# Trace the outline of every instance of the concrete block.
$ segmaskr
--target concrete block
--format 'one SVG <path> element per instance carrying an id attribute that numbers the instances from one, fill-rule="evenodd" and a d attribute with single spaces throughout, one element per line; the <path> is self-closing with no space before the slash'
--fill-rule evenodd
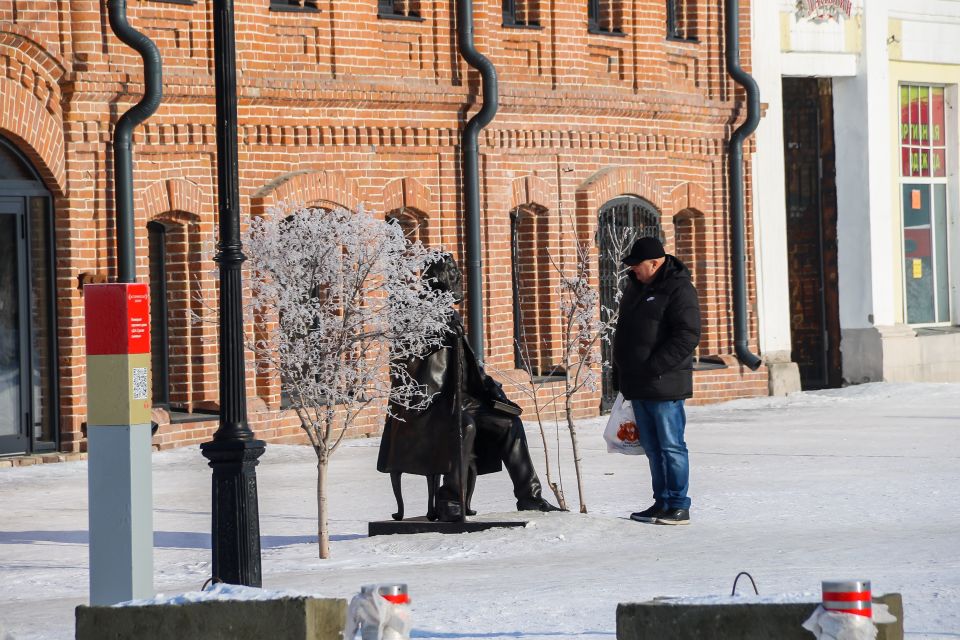
<path id="1" fill-rule="evenodd" d="M 343 599 L 322 599 L 306 597 L 286 597 L 268 600 L 217 600 L 177 604 L 114 607 L 100 606 L 79 606 L 76 610 L 76 640 L 186 640 L 260 640 L 267 637 L 273 640 L 340 640 L 346 621 L 347 602 Z"/>
<path id="2" fill-rule="evenodd" d="M 767 366 L 769 374 L 768 383 L 769 394 L 772 396 L 784 396 L 790 393 L 801 391 L 801 385 L 799 369 L 797 364 L 793 362 L 781 363 L 772 363 L 768 362 Z"/>
<path id="3" fill-rule="evenodd" d="M 616 628 L 617 640 L 728 640 L 734 638 L 738 640 L 811 640 L 812 635 L 801 626 L 814 611 L 818 603 L 777 603 L 759 602 L 724 604 L 685 604 L 663 600 L 640 603 L 622 603 L 617 606 Z M 903 640 L 903 615 L 901 595 L 895 593 L 873 598 L 875 602 L 883 602 L 897 619 L 895 623 L 879 624 L 877 640 Z"/>

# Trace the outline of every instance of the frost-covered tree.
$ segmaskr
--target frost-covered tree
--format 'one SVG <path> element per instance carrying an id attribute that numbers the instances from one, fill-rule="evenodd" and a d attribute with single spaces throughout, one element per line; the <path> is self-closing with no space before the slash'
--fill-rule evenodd
<path id="1" fill-rule="evenodd" d="M 388 399 L 395 407 L 424 408 L 431 400 L 402 367 L 406 359 L 422 356 L 440 344 L 453 301 L 451 293 L 434 290 L 420 275 L 427 265 L 439 259 L 441 252 L 407 240 L 397 221 L 385 221 L 363 211 L 310 209 L 290 210 L 273 209 L 266 218 L 254 218 L 243 240 L 249 257 L 250 308 L 262 329 L 253 344 L 259 370 L 279 377 L 284 394 L 316 452 L 318 463 L 317 488 L 319 557 L 329 558 L 327 469 L 329 460 L 362 410 L 372 405 L 390 410 Z"/>

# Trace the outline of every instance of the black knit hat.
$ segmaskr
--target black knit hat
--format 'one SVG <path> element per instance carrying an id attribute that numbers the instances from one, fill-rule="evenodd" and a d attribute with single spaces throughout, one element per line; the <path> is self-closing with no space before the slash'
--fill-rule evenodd
<path id="1" fill-rule="evenodd" d="M 627 255 L 622 258 L 622 262 L 627 265 L 632 266 L 636 265 L 646 260 L 665 257 L 665 252 L 663 246 L 657 238 L 651 237 L 641 237 L 635 241 Z"/>

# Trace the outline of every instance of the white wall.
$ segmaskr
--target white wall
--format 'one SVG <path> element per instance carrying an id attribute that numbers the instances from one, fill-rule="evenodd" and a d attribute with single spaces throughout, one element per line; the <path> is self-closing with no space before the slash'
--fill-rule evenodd
<path id="1" fill-rule="evenodd" d="M 858 75 L 852 78 L 839 78 L 834 81 L 834 123 L 837 155 L 838 249 L 840 320 L 843 330 L 894 324 L 893 259 L 897 254 L 893 232 L 893 205 L 890 201 L 889 188 L 891 159 L 890 150 L 889 109 L 887 35 L 887 0 L 871 0 L 863 16 L 863 49 L 858 60 Z"/>
<path id="2" fill-rule="evenodd" d="M 764 354 L 778 351 L 790 353 L 791 347 L 785 201 L 785 177 L 783 139 L 783 113 L 780 56 L 770 54 L 780 50 L 779 6 L 772 2 L 752 2 L 753 16 L 752 73 L 760 88 L 760 101 L 768 105 L 756 132 L 757 152 L 752 159 L 754 204 L 753 217 L 756 246 L 757 281 L 760 352 Z"/>

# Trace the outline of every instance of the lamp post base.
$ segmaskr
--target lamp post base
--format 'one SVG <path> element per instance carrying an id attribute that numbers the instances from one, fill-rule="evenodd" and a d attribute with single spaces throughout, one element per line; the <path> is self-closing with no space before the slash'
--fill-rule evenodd
<path id="1" fill-rule="evenodd" d="M 260 541 L 257 484 L 255 468 L 265 450 L 265 442 L 258 440 L 235 440 L 231 441 L 212 441 L 201 444 L 201 452 L 209 461 L 209 466 L 213 469 L 212 486 L 212 527 L 213 577 L 228 584 L 260 587 L 262 583 L 260 556 Z"/>

